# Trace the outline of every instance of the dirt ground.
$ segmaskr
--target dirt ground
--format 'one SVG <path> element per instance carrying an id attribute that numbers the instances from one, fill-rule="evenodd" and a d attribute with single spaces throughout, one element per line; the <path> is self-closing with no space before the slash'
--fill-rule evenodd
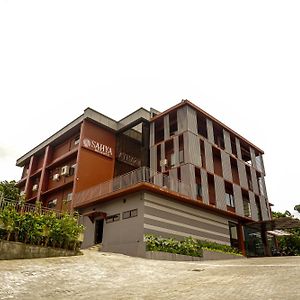
<path id="1" fill-rule="evenodd" d="M 278 299 L 282 300 L 293 299 L 300 299 L 300 257 L 285 257 L 263 258 L 220 261 L 192 262 L 178 262 L 149 260 L 130 257 L 123 255 L 85 250 L 83 256 L 71 257 L 23 260 L 0 261 L 0 299 L 117 299 L 228 299 L 232 300 L 237 299 L 241 300 L 246 299 Z"/>

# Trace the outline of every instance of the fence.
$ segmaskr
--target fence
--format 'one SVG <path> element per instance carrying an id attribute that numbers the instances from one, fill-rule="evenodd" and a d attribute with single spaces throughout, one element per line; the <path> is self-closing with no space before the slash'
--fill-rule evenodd
<path id="1" fill-rule="evenodd" d="M 139 183 L 144 182 L 152 184 L 159 187 L 164 188 L 170 191 L 176 192 L 189 197 L 193 197 L 193 192 L 192 192 L 195 187 L 190 184 L 183 183 L 182 181 L 152 170 L 147 167 L 142 167 L 108 181 L 93 186 L 76 194 L 74 198 L 75 202 L 80 203 L 88 202 L 90 199 L 99 198 L 106 195 L 119 190 L 124 189 Z"/>
<path id="2" fill-rule="evenodd" d="M 1 212 L 4 208 L 9 207 L 16 210 L 18 212 L 24 213 L 31 212 L 35 212 L 39 214 L 44 215 L 50 213 L 55 213 L 57 218 L 59 218 L 63 215 L 61 212 L 45 207 L 40 207 L 33 204 L 23 203 L 25 202 L 1 198 L 0 196 L 0 210 Z"/>

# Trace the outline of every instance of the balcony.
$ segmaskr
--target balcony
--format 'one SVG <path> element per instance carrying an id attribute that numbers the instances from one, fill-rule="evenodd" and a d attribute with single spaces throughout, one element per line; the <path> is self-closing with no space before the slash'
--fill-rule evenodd
<path id="1" fill-rule="evenodd" d="M 191 184 L 186 184 L 179 180 L 175 179 L 171 177 L 158 172 L 152 170 L 147 167 L 142 167 L 123 175 L 117 177 L 111 180 L 93 186 L 74 195 L 74 201 L 75 207 L 95 201 L 103 197 L 109 196 L 112 193 L 127 189 L 136 185 L 140 183 L 147 183 L 152 185 L 160 189 L 165 189 L 166 191 L 173 192 L 195 199 L 197 199 L 192 191 L 195 189 L 195 186 Z"/>

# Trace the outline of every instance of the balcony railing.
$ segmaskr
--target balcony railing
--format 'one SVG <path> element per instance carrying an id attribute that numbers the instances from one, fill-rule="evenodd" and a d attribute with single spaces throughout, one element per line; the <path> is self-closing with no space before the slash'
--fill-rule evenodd
<path id="1" fill-rule="evenodd" d="M 170 191 L 179 193 L 188 197 L 195 198 L 195 193 L 191 192 L 195 190 L 195 185 L 183 183 L 182 181 L 176 179 L 158 172 L 152 170 L 147 167 L 142 167 L 126 174 L 125 174 L 108 181 L 93 186 L 74 195 L 74 200 L 76 204 L 88 203 L 90 199 L 95 199 L 100 198 L 109 194 L 129 187 L 143 182 L 152 184 L 158 187 L 163 188 Z"/>
<path id="2" fill-rule="evenodd" d="M 25 202 L 18 201 L 2 198 L 0 196 L 0 212 L 5 208 L 13 209 L 14 210 L 19 213 L 27 213 L 31 212 L 33 213 L 37 213 L 41 215 L 45 215 L 51 213 L 55 213 L 56 217 L 59 218 L 63 215 L 63 213 L 59 211 L 45 207 L 39 207 L 33 204 L 23 203 Z"/>

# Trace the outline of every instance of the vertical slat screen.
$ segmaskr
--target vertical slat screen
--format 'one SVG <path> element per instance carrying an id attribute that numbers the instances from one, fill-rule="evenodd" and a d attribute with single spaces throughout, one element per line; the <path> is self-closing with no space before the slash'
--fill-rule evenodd
<path id="1" fill-rule="evenodd" d="M 242 198 L 242 194 L 240 186 L 233 184 L 234 199 L 235 203 L 235 208 L 236 214 L 241 215 L 239 216 L 244 216 L 243 202 Z"/>
<path id="2" fill-rule="evenodd" d="M 201 165 L 201 160 L 200 145 L 200 141 L 198 136 L 190 132 L 187 132 L 188 140 L 188 144 L 186 149 L 188 150 L 189 154 L 189 161 L 187 161 L 185 162 L 191 163 L 195 165 L 200 167 Z"/>
<path id="3" fill-rule="evenodd" d="M 154 171 L 157 171 L 157 146 L 155 145 L 150 148 L 150 169 Z"/>
<path id="4" fill-rule="evenodd" d="M 251 159 L 251 163 L 254 168 L 256 168 L 256 163 L 255 152 L 253 148 L 251 146 L 250 148 L 250 153 Z"/>
<path id="5" fill-rule="evenodd" d="M 161 143 L 161 161 L 158 163 L 162 163 L 160 162 L 165 159 L 165 143 L 163 143 L 165 142 Z M 161 169 L 163 173 L 165 170 L 165 166 L 163 165 L 161 165 Z"/>
<path id="6" fill-rule="evenodd" d="M 228 153 L 232 154 L 232 149 L 230 136 L 229 132 L 224 129 L 223 128 L 223 133 L 224 139 L 225 149 Z"/>
<path id="7" fill-rule="evenodd" d="M 181 107 L 181 108 L 177 110 L 177 116 L 178 128 L 178 132 L 179 134 L 187 130 L 187 107 L 185 106 L 186 107 Z"/>
<path id="8" fill-rule="evenodd" d="M 224 179 L 216 175 L 214 175 L 215 186 L 216 202 L 216 207 L 220 209 L 225 210 L 227 209 L 225 199 L 225 190 Z"/>
<path id="9" fill-rule="evenodd" d="M 214 173 L 214 168 L 213 159 L 212 148 L 211 144 L 204 140 L 205 155 L 206 163 L 206 169 L 210 172 Z"/>
<path id="10" fill-rule="evenodd" d="M 192 132 L 197 135 L 198 134 L 197 121 L 197 115 L 195 110 L 189 106 L 187 106 L 187 114 L 188 130 Z"/>
<path id="11" fill-rule="evenodd" d="M 155 122 L 151 122 L 150 125 L 150 145 L 149 145 L 150 147 L 154 145 L 155 137 Z"/>
<path id="12" fill-rule="evenodd" d="M 251 211 L 251 217 L 254 221 L 258 221 L 259 217 L 258 219 L 258 212 L 255 200 L 255 196 L 253 192 L 249 191 L 249 196 Z"/>
<path id="13" fill-rule="evenodd" d="M 174 136 L 173 143 L 174 141 L 174 150 L 175 162 L 175 166 L 178 166 L 179 164 L 179 138 L 178 136 Z"/>
<path id="14" fill-rule="evenodd" d="M 206 118 L 207 128 L 207 132 L 208 140 L 212 143 L 214 144 L 214 142 L 215 144 L 214 139 L 213 124 L 211 120 L 207 119 Z"/>
<path id="15" fill-rule="evenodd" d="M 236 146 L 237 153 L 237 157 L 240 159 L 242 159 L 241 149 L 240 144 L 240 140 L 237 138 L 235 138 Z"/>
<path id="16" fill-rule="evenodd" d="M 208 189 L 207 172 L 203 169 L 201 167 L 201 179 L 202 191 L 202 195 L 203 203 L 208 204 L 209 204 L 209 196 Z"/>
<path id="17" fill-rule="evenodd" d="M 170 138 L 170 133 L 169 118 L 169 114 L 168 114 L 164 116 L 164 140 L 166 140 Z"/>
<path id="18" fill-rule="evenodd" d="M 252 168 L 250 168 L 251 173 L 251 177 L 253 189 L 254 193 L 259 194 L 258 182 L 257 181 L 256 171 Z"/>
<path id="19" fill-rule="evenodd" d="M 221 151 L 222 166 L 223 172 L 223 177 L 227 180 L 232 182 L 232 173 L 230 160 L 230 156 L 225 151 Z"/>
<path id="20" fill-rule="evenodd" d="M 248 189 L 247 175 L 246 174 L 245 164 L 239 160 L 237 160 L 238 171 L 240 180 L 240 184 L 242 188 Z"/>
<path id="21" fill-rule="evenodd" d="M 265 220 L 269 220 L 268 211 L 265 201 L 265 198 L 262 196 L 258 197 L 260 198 L 260 202 L 262 214 L 262 219 Z"/>

